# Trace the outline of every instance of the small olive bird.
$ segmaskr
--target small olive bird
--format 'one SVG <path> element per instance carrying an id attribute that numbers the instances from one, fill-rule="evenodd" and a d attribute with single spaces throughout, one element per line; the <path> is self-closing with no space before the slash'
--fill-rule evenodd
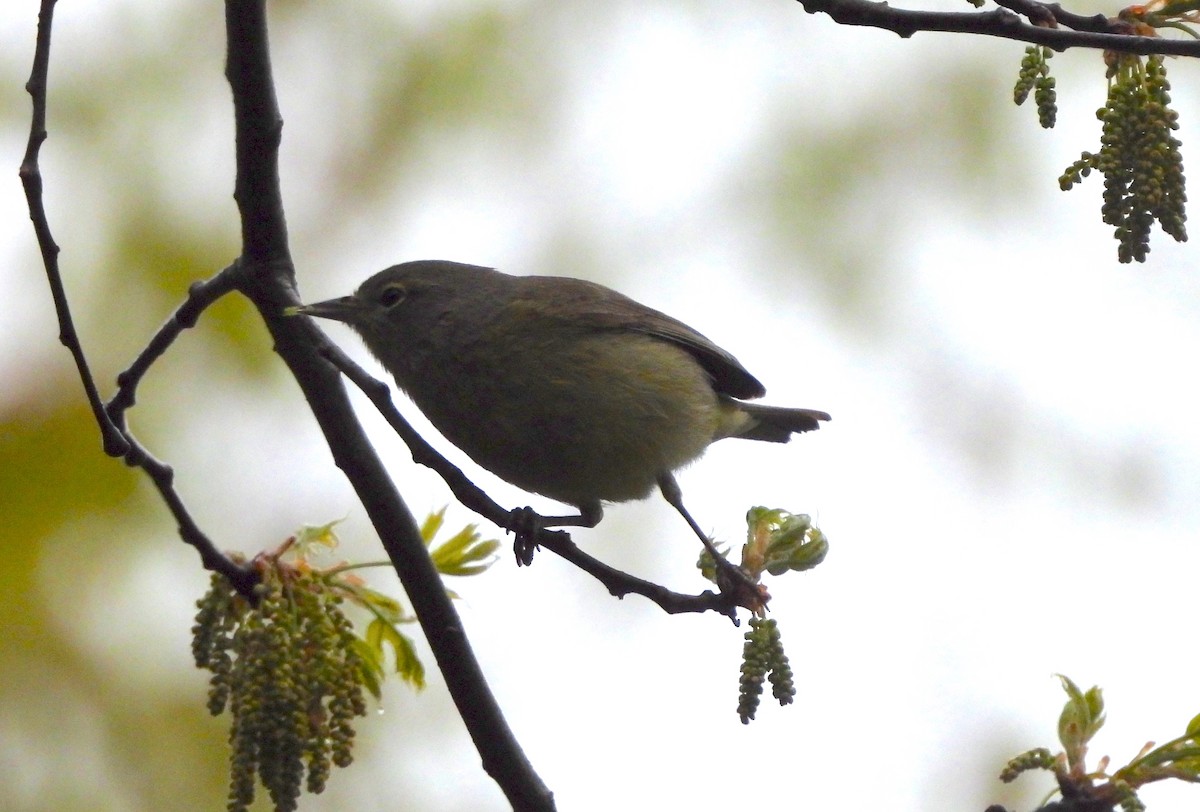
<path id="1" fill-rule="evenodd" d="M 711 443 L 727 437 L 786 443 L 793 433 L 815 430 L 831 416 L 813 409 L 775 407 L 745 402 L 763 395 L 766 389 L 733 356 L 685 324 L 601 285 L 573 278 L 508 275 L 489 268 L 440 260 L 423 260 L 395 265 L 365 280 L 352 295 L 294 308 L 291 312 L 340 321 L 350 325 L 434 426 L 479 465 L 518 487 L 576 507 L 579 515 L 539 517 L 538 527 L 595 526 L 603 515 L 602 503 L 646 498 L 656 485 L 711 550 L 710 541 L 684 507 L 673 471 L 700 457 Z M 518 560 L 528 564 L 534 548 L 518 536 Z"/>

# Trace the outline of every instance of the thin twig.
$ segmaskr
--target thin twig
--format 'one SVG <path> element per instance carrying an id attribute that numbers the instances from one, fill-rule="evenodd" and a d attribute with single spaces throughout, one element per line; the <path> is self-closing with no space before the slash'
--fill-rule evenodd
<path id="1" fill-rule="evenodd" d="M 258 579 L 255 573 L 226 557 L 198 527 L 172 485 L 173 473 L 170 467 L 155 458 L 125 429 L 124 412 L 134 401 L 134 389 L 142 374 L 167 347 L 181 328 L 189 325 L 206 305 L 194 286 L 193 295 L 160 332 L 125 375 L 128 383 L 107 406 L 102 402 L 83 349 L 74 326 L 58 262 L 59 248 L 53 239 L 43 201 L 43 183 L 39 163 L 40 148 L 48 136 L 45 130 L 51 33 L 55 0 L 43 0 L 40 11 L 37 41 L 31 77 L 26 87 L 33 100 L 30 137 L 19 172 L 26 194 L 30 215 L 39 244 L 59 323 L 59 339 L 70 351 L 101 434 L 105 453 L 146 471 L 176 520 L 181 538 L 197 550 L 205 567 L 223 574 L 240 593 L 253 601 L 253 588 Z"/>
<path id="2" fill-rule="evenodd" d="M 638 594 L 652 601 L 669 614 L 696 613 L 715 611 L 727 616 L 737 625 L 736 611 L 738 604 L 736 592 L 716 593 L 708 590 L 696 595 L 675 592 L 660 585 L 637 577 L 612 567 L 582 551 L 569 537 L 542 540 L 541 545 L 593 576 L 605 586 L 612 595 L 621 598 L 628 594 Z"/>
<path id="3" fill-rule="evenodd" d="M 205 569 L 222 574 L 238 592 L 254 604 L 257 600 L 253 590 L 261 579 L 251 562 L 237 563 L 219 549 L 194 521 L 178 493 L 173 486 L 174 472 L 172 468 L 149 453 L 132 434 L 127 431 L 123 434 L 131 446 L 124 458 L 128 466 L 141 468 L 152 481 L 176 522 L 179 535 L 182 540 L 197 550 Z"/>
<path id="4" fill-rule="evenodd" d="M 183 330 L 193 327 L 204 310 L 223 296 L 235 290 L 237 285 L 236 272 L 240 266 L 236 261 L 210 279 L 192 284 L 184 301 L 160 328 L 130 366 L 117 376 L 118 392 L 106 403 L 106 410 L 113 423 L 121 429 L 125 429 L 124 412 L 135 404 L 137 388 L 145 374 L 157 359 L 168 349 Z"/>
<path id="5" fill-rule="evenodd" d="M 1104 14 L 1082 15 L 1069 12 L 1058 3 L 1042 4 L 1054 17 L 1059 24 L 1077 31 L 1089 31 L 1099 33 L 1113 33 L 1113 25 L 1111 19 Z"/>
<path id="6" fill-rule="evenodd" d="M 221 551 L 196 523 L 173 484 L 174 473 L 172 468 L 152 455 L 137 439 L 128 428 L 125 413 L 135 404 L 137 387 L 154 362 L 160 358 L 183 330 L 192 327 L 205 309 L 224 295 L 234 290 L 239 263 L 235 262 L 207 281 L 195 283 L 189 287 L 188 297 L 156 333 L 130 366 L 118 376 L 118 392 L 106 403 L 106 412 L 128 446 L 124 459 L 128 466 L 141 468 L 151 480 L 176 522 L 180 538 L 198 551 L 204 568 L 223 574 L 238 592 L 252 602 L 256 600 L 253 590 L 260 579 L 251 562 L 239 564 Z"/>
<path id="7" fill-rule="evenodd" d="M 105 453 L 115 458 L 128 452 L 128 444 L 106 413 L 73 322 L 58 262 L 59 248 L 52 235 L 44 205 L 43 184 L 39 162 L 40 148 L 47 138 L 46 119 L 49 62 L 53 13 L 56 0 L 42 0 L 39 13 L 38 31 L 32 70 L 25 88 L 32 98 L 32 112 L 29 138 L 19 172 L 54 303 L 59 325 L 59 339 L 72 355 L 90 407 L 100 430 Z"/>

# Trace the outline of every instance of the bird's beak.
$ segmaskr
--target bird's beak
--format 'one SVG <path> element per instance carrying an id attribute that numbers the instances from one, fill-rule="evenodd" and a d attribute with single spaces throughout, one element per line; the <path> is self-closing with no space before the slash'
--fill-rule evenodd
<path id="1" fill-rule="evenodd" d="M 285 315 L 303 315 L 334 320 L 352 324 L 362 317 L 363 309 L 362 302 L 351 295 L 306 305 L 290 307 L 285 310 Z"/>

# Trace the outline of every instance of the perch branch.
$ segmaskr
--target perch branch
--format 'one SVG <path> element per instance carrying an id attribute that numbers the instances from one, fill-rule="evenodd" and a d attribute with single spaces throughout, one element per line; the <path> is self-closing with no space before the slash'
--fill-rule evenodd
<path id="1" fill-rule="evenodd" d="M 1185 40 L 1129 35 L 1129 25 L 1099 16 L 1086 17 L 1069 13 L 1056 4 L 1045 5 L 1027 0 L 1006 0 L 1005 7 L 973 12 L 944 12 L 901 9 L 884 2 L 869 0 L 797 0 L 807 13 L 826 13 L 838 24 L 881 28 L 907 38 L 920 31 L 963 33 L 1004 38 L 1045 46 L 1060 52 L 1072 47 L 1112 50 L 1138 54 L 1158 54 L 1200 57 L 1200 40 Z M 1051 18 L 1058 26 L 1047 26 Z"/>

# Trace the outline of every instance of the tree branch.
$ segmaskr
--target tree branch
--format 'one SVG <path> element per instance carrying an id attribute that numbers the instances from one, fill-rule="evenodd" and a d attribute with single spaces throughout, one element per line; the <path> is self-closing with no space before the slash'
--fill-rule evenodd
<path id="1" fill-rule="evenodd" d="M 123 431 L 123 436 L 129 444 L 129 449 L 123 458 L 128 466 L 141 468 L 151 480 L 176 522 L 178 531 L 182 540 L 197 550 L 203 565 L 207 570 L 221 573 L 238 592 L 253 604 L 258 602 L 253 590 L 260 578 L 251 561 L 239 564 L 219 549 L 201 529 L 191 516 L 182 499 L 173 486 L 174 472 L 171 467 L 156 458 L 128 431 Z"/>
<path id="2" fill-rule="evenodd" d="M 342 469 L 361 500 L 412 603 L 452 697 L 482 759 L 485 770 L 497 782 L 515 810 L 546 812 L 554 809 L 553 796 L 534 771 L 515 738 L 485 680 L 459 618 L 430 559 L 418 527 L 356 419 L 338 371 L 314 350 L 328 341 L 311 320 L 284 317 L 285 306 L 298 304 L 278 178 L 278 149 L 282 128 L 271 72 L 264 0 L 226 0 L 226 22 L 229 48 L 226 72 L 234 100 L 237 158 L 235 197 L 241 213 L 244 244 L 239 288 L 256 305 L 275 341 L 275 350 L 292 371 L 329 444 L 335 463 Z"/>
<path id="3" fill-rule="evenodd" d="M 59 248 L 53 238 L 43 201 L 43 181 L 40 171 L 40 148 L 47 138 L 46 117 L 50 47 L 55 0 L 43 0 L 40 8 L 38 33 L 32 72 L 26 87 L 32 98 L 33 108 L 29 141 L 19 172 L 58 317 L 61 343 L 70 351 L 101 434 L 105 453 L 114 457 L 123 457 L 128 465 L 142 468 L 148 474 L 176 521 L 181 538 L 197 550 L 206 569 L 223 574 L 238 591 L 250 600 L 257 577 L 249 568 L 240 566 L 222 553 L 200 529 L 173 487 L 173 470 L 153 456 L 125 429 L 123 413 L 132 403 L 137 380 L 174 338 L 167 328 L 178 325 L 178 313 L 159 334 L 134 365 L 140 370 L 131 377 L 132 386 L 123 389 L 129 401 L 117 409 L 115 419 L 101 399 L 73 322 L 58 262 Z"/>
<path id="4" fill-rule="evenodd" d="M 173 485 L 174 473 L 171 467 L 154 457 L 136 438 L 127 426 L 125 412 L 136 403 L 136 390 L 142 379 L 156 360 L 162 356 L 184 329 L 192 327 L 204 309 L 224 295 L 233 291 L 235 263 L 207 281 L 193 284 L 185 301 L 161 327 L 127 370 L 118 375 L 118 391 L 105 406 L 105 414 L 127 445 L 123 457 L 127 465 L 140 468 L 148 475 L 176 522 L 181 539 L 196 549 L 205 568 L 223 574 L 237 591 L 253 603 L 257 600 L 252 590 L 259 580 L 258 574 L 250 563 L 239 564 L 223 553 L 200 528 L 193 518 Z"/>
<path id="5" fill-rule="evenodd" d="M 95 419 L 100 430 L 105 453 L 115 458 L 128 452 L 128 444 L 106 414 L 73 322 L 58 262 L 59 248 L 52 235 L 44 205 L 43 184 L 39 163 L 40 148 L 47 138 L 46 117 L 49 61 L 54 7 L 56 0 L 42 0 L 39 12 L 38 32 L 32 69 L 26 88 L 32 99 L 31 127 L 26 149 L 19 172 L 59 322 L 59 340 L 71 353 Z"/>
<path id="6" fill-rule="evenodd" d="M 675 592 L 662 586 L 616 569 L 583 552 L 569 537 L 564 534 L 565 538 L 554 538 L 542 541 L 541 545 L 593 576 L 603 584 L 614 597 L 622 598 L 627 594 L 638 594 L 652 601 L 669 614 L 696 613 L 715 611 L 728 616 L 736 626 L 738 622 L 736 611 L 740 605 L 736 591 L 715 593 L 709 589 L 696 595 Z"/>
<path id="7" fill-rule="evenodd" d="M 209 304 L 235 288 L 249 297 L 264 317 L 280 354 L 293 372 L 329 442 L 336 462 L 346 473 L 376 527 L 414 607 L 455 702 L 488 771 L 517 810 L 553 811 L 553 796 L 536 775 L 508 727 L 474 657 L 460 621 L 431 562 L 416 525 L 354 417 L 338 373 L 313 350 L 328 340 L 305 320 L 282 318 L 282 308 L 297 301 L 279 184 L 277 156 L 282 127 L 270 71 L 264 0 L 226 0 L 226 17 L 229 46 L 227 72 L 235 103 L 237 169 L 235 195 L 242 217 L 243 252 L 240 259 L 211 280 L 191 286 L 188 297 L 118 380 L 118 391 L 107 406 L 102 403 L 73 325 L 57 261 L 59 250 L 52 237 L 44 209 L 38 155 L 44 142 L 51 25 L 55 0 L 42 0 L 37 46 L 28 89 L 34 101 L 30 138 L 20 172 L 59 318 L 61 340 L 73 354 L 107 452 L 145 470 L 177 522 L 182 539 L 198 550 L 205 567 L 224 574 L 242 594 L 250 594 L 257 575 L 223 555 L 194 522 L 173 485 L 173 469 L 152 456 L 125 428 L 125 413 L 136 401 L 136 388 L 147 371 Z"/>
<path id="8" fill-rule="evenodd" d="M 106 404 L 105 411 L 121 432 L 126 432 L 125 412 L 135 404 L 137 387 L 154 362 L 164 354 L 183 330 L 193 327 L 204 310 L 219 299 L 235 289 L 236 283 L 237 263 L 233 263 L 209 280 L 192 284 L 189 289 L 187 298 L 166 321 L 130 366 L 117 377 L 118 391 Z"/>
<path id="9" fill-rule="evenodd" d="M 882 28 L 907 38 L 920 31 L 965 33 L 1004 38 L 1045 46 L 1060 51 L 1073 47 L 1113 50 L 1137 54 L 1165 54 L 1200 57 L 1200 41 L 1129 35 L 1129 25 L 1099 16 L 1086 17 L 1065 12 L 1058 4 L 1045 5 L 1027 0 L 1005 0 L 1006 7 L 976 12 L 942 12 L 909 10 L 870 0 L 797 0 L 807 13 L 827 13 L 835 22 L 846 25 Z M 1059 25 L 1053 28 L 1027 22 L 1026 18 L 1045 23 L 1048 15 Z"/>

